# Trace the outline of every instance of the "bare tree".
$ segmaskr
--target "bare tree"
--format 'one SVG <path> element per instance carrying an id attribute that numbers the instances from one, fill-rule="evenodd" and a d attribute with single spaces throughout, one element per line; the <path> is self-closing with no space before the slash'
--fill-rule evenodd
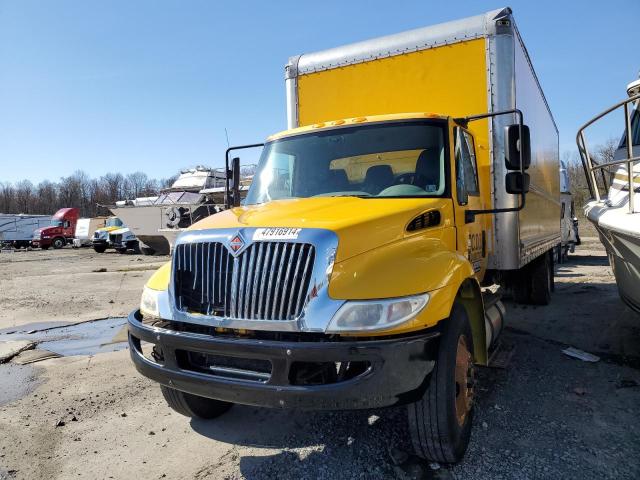
<path id="1" fill-rule="evenodd" d="M 127 175 L 125 183 L 125 197 L 132 199 L 142 196 L 145 189 L 149 181 L 148 176 L 144 173 L 139 171 Z"/>
<path id="2" fill-rule="evenodd" d="M 57 208 L 59 204 L 58 202 L 57 185 L 47 180 L 39 183 L 36 189 L 35 207 L 33 213 L 40 214 L 46 214 L 50 212 L 52 208 Z"/>
<path id="3" fill-rule="evenodd" d="M 107 202 L 112 203 L 118 199 L 121 199 L 123 196 L 124 178 L 122 174 L 118 173 L 106 173 L 100 180 Z"/>
<path id="4" fill-rule="evenodd" d="M 5 213 L 10 213 L 14 212 L 15 194 L 14 188 L 12 184 L 8 182 L 4 183 L 0 182 L 0 212 Z"/>
<path id="5" fill-rule="evenodd" d="M 17 209 L 17 213 L 32 213 L 33 206 L 34 192 L 34 187 L 32 183 L 28 180 L 23 180 L 18 182 L 15 186 L 15 198 Z"/>

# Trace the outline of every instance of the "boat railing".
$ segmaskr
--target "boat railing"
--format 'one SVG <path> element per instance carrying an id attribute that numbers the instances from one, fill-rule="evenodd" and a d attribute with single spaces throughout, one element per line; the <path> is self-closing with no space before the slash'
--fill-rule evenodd
<path id="1" fill-rule="evenodd" d="M 613 167 L 621 165 L 626 165 L 627 171 L 627 184 L 629 195 L 629 209 L 630 213 L 634 212 L 635 191 L 634 186 L 634 166 L 636 162 L 640 161 L 640 156 L 634 156 L 633 149 L 633 141 L 631 123 L 631 115 L 633 111 L 629 106 L 640 99 L 640 94 L 631 97 L 614 105 L 593 118 L 582 126 L 577 133 L 576 140 L 581 159 L 582 165 L 585 172 L 590 193 L 597 201 L 601 201 L 601 197 L 596 175 L 599 171 L 601 177 L 602 183 L 606 192 L 608 182 L 606 176 L 605 171 Z M 585 130 L 604 117 L 616 110 L 621 108 L 624 110 L 625 122 L 626 158 L 604 162 L 595 161 L 589 151 L 587 141 L 585 135 Z"/>

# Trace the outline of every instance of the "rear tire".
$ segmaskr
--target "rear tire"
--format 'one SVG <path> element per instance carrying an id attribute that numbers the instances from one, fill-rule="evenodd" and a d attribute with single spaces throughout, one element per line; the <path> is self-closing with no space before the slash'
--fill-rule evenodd
<path id="1" fill-rule="evenodd" d="M 106 246 L 98 246 L 94 245 L 93 248 L 95 252 L 100 253 L 104 253 L 106 250 Z"/>
<path id="2" fill-rule="evenodd" d="M 554 289 L 553 250 L 550 250 L 534 260 L 518 271 L 513 275 L 511 285 L 514 301 L 521 304 L 548 305 L 551 300 L 551 293 Z"/>
<path id="3" fill-rule="evenodd" d="M 54 249 L 58 249 L 63 248 L 65 244 L 65 240 L 61 237 L 57 237 L 52 241 L 52 245 Z"/>
<path id="4" fill-rule="evenodd" d="M 231 408 L 232 403 L 201 397 L 161 385 L 161 391 L 169 407 L 178 413 L 187 417 L 205 419 L 213 419 L 223 414 Z"/>
<path id="5" fill-rule="evenodd" d="M 140 245 L 139 247 L 142 254 L 148 256 L 153 255 L 155 254 L 155 250 L 153 248 L 146 246 L 144 246 Z"/>
<path id="6" fill-rule="evenodd" d="M 530 303 L 536 305 L 549 305 L 551 298 L 551 293 L 554 287 L 553 276 L 553 262 L 548 252 L 539 257 L 531 263 L 530 278 L 531 280 Z"/>
<path id="7" fill-rule="evenodd" d="M 126 254 L 127 250 L 127 248 L 117 248 L 116 251 L 121 254 Z"/>
<path id="8" fill-rule="evenodd" d="M 409 430 L 414 450 L 419 457 L 441 463 L 455 463 L 462 460 L 468 445 L 472 428 L 474 383 L 473 344 L 470 325 L 466 311 L 461 305 L 455 303 L 450 317 L 446 322 L 444 333 L 441 338 L 435 366 L 428 380 L 428 387 L 420 401 L 407 406 Z"/>

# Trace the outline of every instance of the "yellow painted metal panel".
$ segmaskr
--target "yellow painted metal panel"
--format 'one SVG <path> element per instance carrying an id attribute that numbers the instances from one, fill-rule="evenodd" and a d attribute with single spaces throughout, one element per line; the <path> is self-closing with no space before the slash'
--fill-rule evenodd
<path id="1" fill-rule="evenodd" d="M 485 39 L 478 39 L 449 45 L 304 75 L 298 77 L 298 105 L 300 126 L 352 117 L 410 112 L 436 112 L 450 116 L 459 116 L 487 111 Z"/>
<path id="2" fill-rule="evenodd" d="M 441 210 L 443 227 L 453 227 L 451 200 L 436 198 L 371 199 L 352 197 L 315 197 L 272 201 L 264 204 L 238 207 L 208 217 L 192 225 L 189 229 L 194 230 L 223 228 L 272 227 L 321 228 L 333 231 L 338 235 L 339 245 L 336 260 L 338 262 L 362 253 L 399 240 L 405 237 L 407 224 L 418 215 L 428 210 L 435 209 Z"/>
<path id="3" fill-rule="evenodd" d="M 169 285 L 171 270 L 171 262 L 166 262 L 163 266 L 156 270 L 146 283 L 146 286 L 151 289 L 161 291 L 167 290 Z"/>

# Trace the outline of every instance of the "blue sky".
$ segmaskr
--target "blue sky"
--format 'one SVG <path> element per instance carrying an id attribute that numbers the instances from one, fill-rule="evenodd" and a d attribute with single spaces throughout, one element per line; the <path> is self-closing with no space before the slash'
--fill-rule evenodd
<path id="1" fill-rule="evenodd" d="M 221 166 L 226 146 L 225 127 L 233 144 L 252 143 L 286 127 L 283 68 L 289 56 L 472 15 L 500 7 L 503 3 L 484 1 L 326 1 L 321 2 L 96 0 L 54 1 L 0 0 L 0 181 L 57 179 L 81 168 L 96 177 L 112 170 L 126 173 L 142 170 L 152 177 L 169 177 L 182 167 L 200 164 Z M 574 137 L 578 126 L 608 105 L 624 97 L 626 84 L 637 78 L 640 65 L 637 49 L 637 23 L 640 1 L 529 1 L 509 2 L 560 130 L 561 150 L 574 149 Z M 598 142 L 620 129 L 598 133 Z"/>

